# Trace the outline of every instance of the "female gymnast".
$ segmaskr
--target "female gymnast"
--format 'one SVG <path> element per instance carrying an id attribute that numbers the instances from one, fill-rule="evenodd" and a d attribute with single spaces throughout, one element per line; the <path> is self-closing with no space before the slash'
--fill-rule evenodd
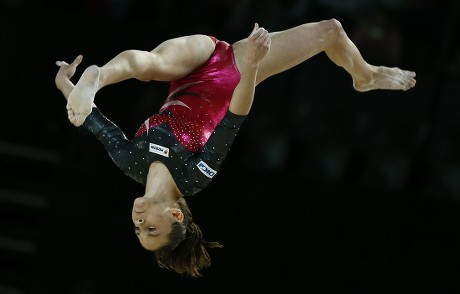
<path id="1" fill-rule="evenodd" d="M 219 171 L 245 118 L 250 112 L 256 86 L 270 77 L 287 70 L 322 52 L 334 63 L 350 74 L 354 89 L 360 92 L 378 89 L 407 91 L 416 85 L 415 72 L 394 67 L 376 66 L 367 63 L 336 18 L 300 25 L 286 30 L 269 33 L 256 23 L 249 36 L 231 44 L 211 36 L 197 34 L 170 39 L 163 42 L 151 51 L 127 50 L 121 52 L 103 66 L 92 65 L 86 68 L 75 85 L 70 81 L 83 58 L 81 54 L 71 63 L 56 61 L 59 68 L 54 82 L 67 100 L 68 119 L 74 126 L 87 128 L 101 142 L 116 165 L 128 176 L 145 186 L 145 195 L 134 200 L 132 214 L 135 231 L 143 248 L 153 252 L 155 263 L 160 267 L 193 277 L 201 277 L 203 269 L 212 263 L 207 249 L 223 247 L 221 243 L 205 240 L 200 229 L 194 220 L 184 197 L 195 195 L 206 188 Z M 170 81 L 169 94 L 158 112 L 147 119 L 139 128 L 132 139 L 128 139 L 119 127 L 104 116 L 93 102 L 96 94 L 102 87 L 132 78 L 142 81 Z"/>

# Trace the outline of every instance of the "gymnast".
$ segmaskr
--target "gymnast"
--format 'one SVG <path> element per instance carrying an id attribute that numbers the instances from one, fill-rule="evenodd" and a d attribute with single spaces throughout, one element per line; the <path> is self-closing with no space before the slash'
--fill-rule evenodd
<path id="1" fill-rule="evenodd" d="M 221 243 L 205 239 L 199 226 L 195 223 L 185 198 L 195 195 L 207 187 L 219 171 L 243 122 L 250 111 L 253 102 L 256 86 L 270 77 L 294 67 L 323 51 L 333 63 L 342 68 L 350 75 L 352 85 L 357 92 L 364 92 L 374 90 L 408 90 L 416 86 L 415 72 L 394 67 L 378 66 L 367 63 L 356 46 L 349 38 L 338 20 L 329 19 L 299 25 L 282 31 L 270 32 L 256 23 L 248 37 L 231 44 L 212 36 L 197 34 L 169 39 L 161 43 L 151 51 L 130 49 L 121 52 L 102 66 L 91 65 L 85 69 L 75 85 L 71 80 L 83 58 L 80 54 L 70 64 L 64 61 L 56 61 L 59 68 L 55 78 L 56 87 L 66 98 L 68 119 L 73 126 L 86 128 L 100 141 L 117 167 L 126 175 L 145 186 L 145 195 L 134 199 L 132 211 L 134 230 L 142 247 L 153 253 L 155 263 L 160 267 L 192 277 L 202 277 L 202 270 L 212 265 L 208 249 L 223 247 Z M 169 92 L 158 112 L 147 118 L 131 139 L 99 110 L 95 103 L 95 95 L 101 88 L 129 79 L 170 82 Z"/>

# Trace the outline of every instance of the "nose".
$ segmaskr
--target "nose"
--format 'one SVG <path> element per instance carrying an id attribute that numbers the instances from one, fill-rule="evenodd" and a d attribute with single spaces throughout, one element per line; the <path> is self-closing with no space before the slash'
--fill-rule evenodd
<path id="1" fill-rule="evenodd" d="M 135 218 L 135 223 L 137 224 L 141 224 L 145 221 L 141 218 Z"/>
<path id="2" fill-rule="evenodd" d="M 135 212 L 141 213 L 141 212 L 145 211 L 147 205 L 146 201 L 143 197 L 139 197 L 134 200 L 134 208 Z"/>

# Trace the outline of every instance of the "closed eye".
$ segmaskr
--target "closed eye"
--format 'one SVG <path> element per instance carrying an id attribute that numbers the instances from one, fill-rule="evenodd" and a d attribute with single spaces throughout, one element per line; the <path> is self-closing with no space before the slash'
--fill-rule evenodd
<path id="1" fill-rule="evenodd" d="M 157 228 L 155 227 L 148 227 L 147 230 L 147 236 L 156 236 L 158 235 Z M 139 227 L 135 226 L 134 229 L 135 235 L 139 236 L 141 231 L 141 229 Z"/>

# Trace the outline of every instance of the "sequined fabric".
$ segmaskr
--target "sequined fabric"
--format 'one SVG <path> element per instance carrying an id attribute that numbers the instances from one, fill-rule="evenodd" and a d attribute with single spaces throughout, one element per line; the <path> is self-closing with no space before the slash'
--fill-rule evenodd
<path id="1" fill-rule="evenodd" d="M 232 114 L 228 109 L 233 92 L 240 79 L 240 74 L 236 67 L 232 50 L 229 44 L 213 38 L 216 44 L 215 51 L 207 63 L 198 68 L 185 78 L 171 83 L 169 94 L 158 113 L 148 118 L 139 128 L 132 140 L 128 139 L 120 128 L 106 117 L 95 107 L 90 115 L 86 119 L 83 126 L 94 135 L 104 146 L 109 155 L 120 170 L 134 180 L 145 185 L 151 162 L 161 162 L 168 168 L 178 188 L 184 196 L 195 195 L 209 185 L 213 178 L 219 171 L 246 116 Z"/>
<path id="2" fill-rule="evenodd" d="M 171 128 L 174 135 L 181 144 L 190 151 L 195 152 L 201 149 L 205 144 L 218 123 L 222 120 L 228 109 L 233 92 L 241 77 L 236 65 L 233 52 L 229 43 L 211 37 L 216 44 L 215 50 L 208 62 L 195 70 L 184 78 L 172 82 L 170 87 L 168 96 L 161 108 L 159 113 L 148 118 L 139 128 L 135 136 L 138 137 L 157 125 L 167 123 Z"/>

